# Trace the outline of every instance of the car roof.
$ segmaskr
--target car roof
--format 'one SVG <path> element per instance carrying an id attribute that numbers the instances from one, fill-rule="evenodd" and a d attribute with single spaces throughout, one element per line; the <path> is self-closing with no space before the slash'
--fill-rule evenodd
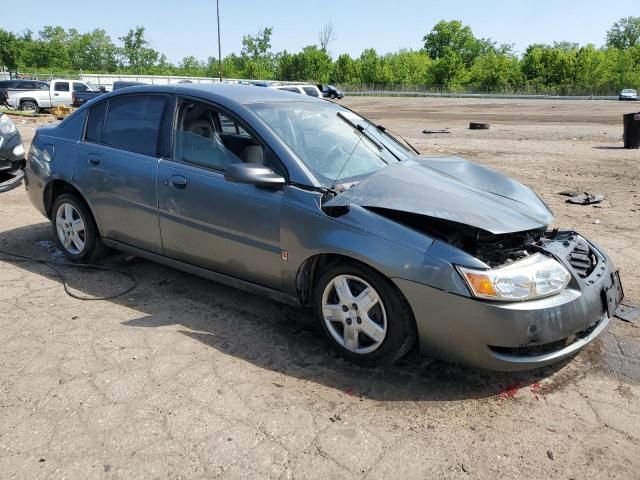
<path id="1" fill-rule="evenodd" d="M 218 84 L 181 84 L 159 85 L 148 85 L 122 88 L 107 95 L 111 96 L 132 93 L 162 93 L 177 94 L 197 97 L 228 105 L 246 105 L 267 102 L 291 102 L 290 92 L 282 91 L 275 88 L 267 88 L 251 85 L 216 83 Z M 295 101 L 312 102 L 323 101 L 314 97 L 306 96 L 301 96 Z"/>

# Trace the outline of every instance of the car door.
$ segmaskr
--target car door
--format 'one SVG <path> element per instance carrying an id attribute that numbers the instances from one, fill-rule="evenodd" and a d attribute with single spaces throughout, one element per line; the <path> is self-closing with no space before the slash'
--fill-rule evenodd
<path id="1" fill-rule="evenodd" d="M 240 162 L 262 163 L 284 171 L 271 151 L 234 118 L 212 105 L 190 99 L 182 99 L 178 102 L 176 118 L 171 129 L 173 137 L 171 158 L 160 159 L 158 174 L 158 192 L 160 227 L 165 255 L 178 260 L 272 288 L 280 288 L 282 254 L 280 246 L 280 213 L 283 194 L 282 190 L 273 190 L 229 182 L 224 179 L 224 171 L 230 164 Z"/>
<path id="2" fill-rule="evenodd" d="M 53 90 L 51 98 L 51 106 L 53 107 L 61 105 L 71 105 L 72 100 L 71 96 L 70 83 L 72 82 L 66 81 L 57 81 L 53 83 Z"/>
<path id="3" fill-rule="evenodd" d="M 152 252 L 162 254 L 157 209 L 156 180 L 159 157 L 162 141 L 161 128 L 169 96 L 157 94 L 118 95 L 95 105 L 89 111 L 83 138 L 78 144 L 74 175 L 74 179 L 84 193 L 93 213 L 102 236 Z"/>

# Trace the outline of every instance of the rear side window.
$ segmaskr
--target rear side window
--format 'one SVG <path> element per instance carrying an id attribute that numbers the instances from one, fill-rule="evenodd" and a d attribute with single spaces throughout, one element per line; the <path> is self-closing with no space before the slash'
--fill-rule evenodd
<path id="1" fill-rule="evenodd" d="M 109 102 L 103 129 L 101 143 L 126 150 L 150 156 L 156 156 L 158 148 L 158 138 L 166 101 L 164 96 L 150 95 L 143 95 L 135 96 L 128 95 L 112 98 Z"/>
<path id="2" fill-rule="evenodd" d="M 54 91 L 58 91 L 67 92 L 69 91 L 69 83 L 67 82 L 57 82 L 54 87 Z"/>
<path id="3" fill-rule="evenodd" d="M 307 95 L 315 97 L 319 97 L 318 92 L 315 88 L 311 87 L 303 87 L 303 89 Z"/>
<path id="4" fill-rule="evenodd" d="M 107 102 L 102 102 L 91 109 L 88 116 L 86 129 L 85 140 L 92 142 L 99 143 L 101 142 L 102 129 L 104 117 L 106 110 Z"/>

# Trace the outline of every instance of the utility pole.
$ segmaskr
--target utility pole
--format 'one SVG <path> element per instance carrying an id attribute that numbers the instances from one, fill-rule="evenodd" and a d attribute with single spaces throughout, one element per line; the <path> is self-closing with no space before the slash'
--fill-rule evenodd
<path id="1" fill-rule="evenodd" d="M 222 59 L 221 52 L 221 45 L 220 22 L 220 0 L 216 0 L 217 8 L 217 18 L 218 38 L 218 42 L 219 64 L 219 79 L 222 83 L 223 75 Z"/>

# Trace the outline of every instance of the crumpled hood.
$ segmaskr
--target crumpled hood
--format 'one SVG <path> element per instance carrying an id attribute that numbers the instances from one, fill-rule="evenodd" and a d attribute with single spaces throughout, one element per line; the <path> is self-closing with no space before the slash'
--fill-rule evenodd
<path id="1" fill-rule="evenodd" d="M 553 214 L 542 200 L 529 188 L 510 178 L 482 166 L 457 157 L 417 157 L 384 168 L 358 184 L 338 195 L 324 205 L 331 207 L 355 204 L 364 207 L 387 209 L 413 213 L 460 223 L 479 228 L 495 234 L 524 231 L 546 227 L 554 221 Z"/>

